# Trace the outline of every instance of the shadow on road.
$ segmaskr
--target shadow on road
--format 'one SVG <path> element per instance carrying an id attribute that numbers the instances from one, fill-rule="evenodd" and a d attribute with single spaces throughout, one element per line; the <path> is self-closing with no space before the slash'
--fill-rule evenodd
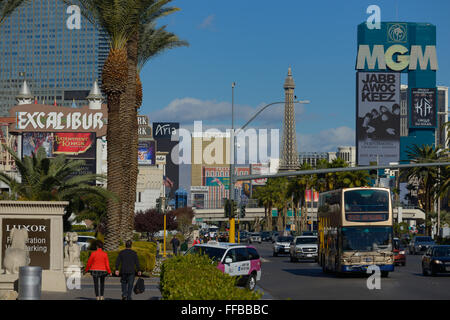
<path id="1" fill-rule="evenodd" d="M 317 268 L 312 269 L 302 268 L 297 268 L 295 269 L 282 269 L 282 271 L 288 272 L 294 275 L 301 276 L 309 277 L 324 278 L 333 278 L 337 279 L 344 278 L 366 278 L 370 276 L 369 274 L 363 273 L 342 273 L 338 274 L 332 273 L 324 273 L 321 269 Z"/>

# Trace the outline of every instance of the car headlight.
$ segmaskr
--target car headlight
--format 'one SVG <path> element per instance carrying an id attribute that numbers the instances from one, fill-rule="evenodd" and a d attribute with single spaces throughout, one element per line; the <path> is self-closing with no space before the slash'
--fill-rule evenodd
<path id="1" fill-rule="evenodd" d="M 405 251 L 400 251 L 399 254 L 401 255 L 405 255 Z"/>
<path id="2" fill-rule="evenodd" d="M 442 261 L 438 260 L 434 260 L 434 263 L 437 264 L 442 264 Z"/>

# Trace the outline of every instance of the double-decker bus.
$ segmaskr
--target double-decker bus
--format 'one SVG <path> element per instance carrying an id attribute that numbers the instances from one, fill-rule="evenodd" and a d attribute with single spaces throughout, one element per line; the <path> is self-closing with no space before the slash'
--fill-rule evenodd
<path id="1" fill-rule="evenodd" d="M 324 272 L 346 273 L 351 272 L 366 272 L 369 265 L 375 265 L 379 267 L 383 277 L 387 277 L 389 272 L 394 270 L 393 243 L 393 220 L 390 190 L 385 188 L 359 187 L 357 188 L 347 188 L 321 193 L 319 197 L 318 219 L 319 223 L 319 263 L 322 267 Z"/>

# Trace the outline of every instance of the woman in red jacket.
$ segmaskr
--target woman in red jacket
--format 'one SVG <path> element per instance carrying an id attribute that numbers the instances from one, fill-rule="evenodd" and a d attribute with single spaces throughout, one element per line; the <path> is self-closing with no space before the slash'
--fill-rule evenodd
<path id="1" fill-rule="evenodd" d="M 104 288 L 105 278 L 109 273 L 111 276 L 111 271 L 110 267 L 107 253 L 103 251 L 103 243 L 100 241 L 96 241 L 97 251 L 93 252 L 92 253 L 89 258 L 85 269 L 85 273 L 90 271 L 94 281 L 94 287 L 97 300 L 104 300 Z"/>

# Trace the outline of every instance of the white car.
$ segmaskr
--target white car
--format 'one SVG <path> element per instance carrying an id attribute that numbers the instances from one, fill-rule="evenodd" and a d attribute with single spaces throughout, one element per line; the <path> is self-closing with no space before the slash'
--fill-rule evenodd
<path id="1" fill-rule="evenodd" d="M 293 236 L 278 236 L 273 244 L 273 256 L 275 257 L 279 255 L 277 254 L 289 254 L 290 252 L 290 245 L 293 240 Z"/>
<path id="2" fill-rule="evenodd" d="M 80 246 L 80 251 L 86 251 L 88 250 L 90 245 L 93 240 L 94 242 L 96 238 L 92 236 L 78 236 L 77 244 Z"/>
<path id="3" fill-rule="evenodd" d="M 250 233 L 248 238 L 248 242 L 251 243 L 256 242 L 260 243 L 262 242 L 260 233 L 256 232 L 252 233 Z"/>
<path id="4" fill-rule="evenodd" d="M 243 285 L 249 289 L 254 291 L 257 281 L 261 280 L 261 262 L 260 257 L 257 251 L 253 246 L 230 243 L 220 243 L 215 241 L 211 241 L 206 244 L 199 244 L 195 245 L 188 250 L 185 254 L 205 254 L 218 263 L 217 268 L 222 272 L 239 278 L 238 284 Z"/>

